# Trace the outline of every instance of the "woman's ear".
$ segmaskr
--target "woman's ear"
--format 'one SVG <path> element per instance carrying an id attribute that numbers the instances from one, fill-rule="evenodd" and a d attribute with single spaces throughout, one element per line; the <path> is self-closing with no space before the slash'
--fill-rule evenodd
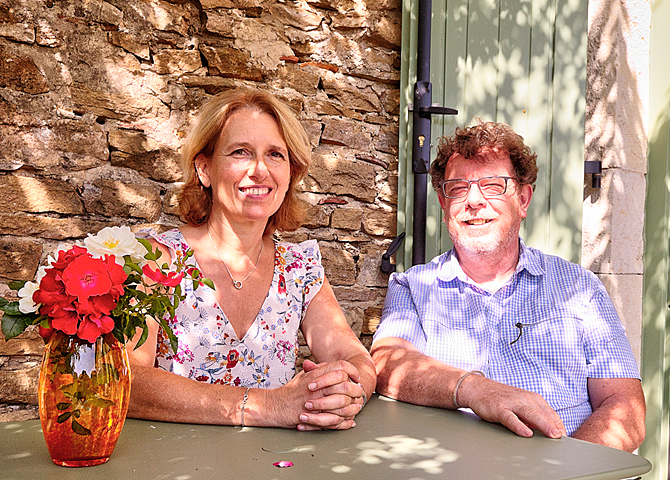
<path id="1" fill-rule="evenodd" d="M 210 159 L 202 153 L 196 157 L 194 162 L 196 173 L 202 185 L 206 188 L 211 187 L 211 180 L 209 176 L 210 163 Z"/>

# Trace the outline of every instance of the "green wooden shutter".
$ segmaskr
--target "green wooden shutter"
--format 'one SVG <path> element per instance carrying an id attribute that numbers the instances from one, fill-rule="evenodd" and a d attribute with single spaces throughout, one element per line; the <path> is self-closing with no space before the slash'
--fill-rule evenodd
<path id="1" fill-rule="evenodd" d="M 468 125 L 476 118 L 509 123 L 537 154 L 540 171 L 529 214 L 521 233 L 527 244 L 579 263 L 581 248 L 581 208 L 583 195 L 584 129 L 587 37 L 587 0 L 432 0 L 431 75 L 432 101 L 442 106 L 458 108 L 458 116 L 433 116 L 431 162 L 434 158 L 439 137 L 453 133 L 456 127 Z M 396 259 L 399 270 L 411 267 L 413 187 L 411 167 L 411 115 L 408 111 L 416 78 L 416 58 L 418 1 L 405 0 L 403 6 L 398 225 L 398 232 L 406 231 L 407 238 Z M 450 248 L 451 244 L 435 192 L 429 187 L 427 214 L 426 261 Z"/>

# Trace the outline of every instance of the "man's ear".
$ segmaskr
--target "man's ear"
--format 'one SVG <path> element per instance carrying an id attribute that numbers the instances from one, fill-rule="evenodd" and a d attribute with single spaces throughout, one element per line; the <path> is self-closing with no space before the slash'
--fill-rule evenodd
<path id="1" fill-rule="evenodd" d="M 438 200 L 440 204 L 441 208 L 443 212 L 443 220 L 446 224 L 446 216 L 448 208 L 448 200 L 442 193 L 438 191 L 437 194 Z"/>
<path id="2" fill-rule="evenodd" d="M 211 187 L 211 181 L 209 176 L 210 164 L 210 159 L 206 156 L 204 154 L 200 153 L 196 158 L 194 162 L 195 166 L 196 174 L 199 177 L 200 181 L 205 188 Z"/>
<path id="3" fill-rule="evenodd" d="M 532 185 L 526 184 L 521 186 L 518 193 L 519 197 L 519 202 L 521 213 L 522 218 L 526 218 L 528 209 L 533 195 L 533 190 Z"/>

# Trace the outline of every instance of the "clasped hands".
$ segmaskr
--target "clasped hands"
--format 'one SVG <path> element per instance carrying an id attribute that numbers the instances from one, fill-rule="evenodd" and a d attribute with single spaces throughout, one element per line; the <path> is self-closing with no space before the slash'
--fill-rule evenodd
<path id="1" fill-rule="evenodd" d="M 303 370 L 281 389 L 290 398 L 285 398 L 286 403 L 282 406 L 290 417 L 286 419 L 300 431 L 328 429 L 347 429 L 355 426 L 354 416 L 362 409 L 364 391 L 360 384 L 360 374 L 355 366 L 345 360 L 316 364 L 308 359 L 303 362 Z"/>

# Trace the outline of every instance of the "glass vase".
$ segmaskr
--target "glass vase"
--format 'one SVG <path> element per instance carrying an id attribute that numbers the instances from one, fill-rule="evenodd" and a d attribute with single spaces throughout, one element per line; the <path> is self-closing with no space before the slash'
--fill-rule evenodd
<path id="1" fill-rule="evenodd" d="M 106 462 L 112 454 L 126 418 L 130 395 L 130 371 L 126 347 L 110 334 L 99 337 L 94 344 L 57 332 L 52 336 L 47 344 L 40 373 L 38 397 L 41 425 L 50 455 L 54 463 L 61 466 L 77 467 L 98 465 Z"/>

